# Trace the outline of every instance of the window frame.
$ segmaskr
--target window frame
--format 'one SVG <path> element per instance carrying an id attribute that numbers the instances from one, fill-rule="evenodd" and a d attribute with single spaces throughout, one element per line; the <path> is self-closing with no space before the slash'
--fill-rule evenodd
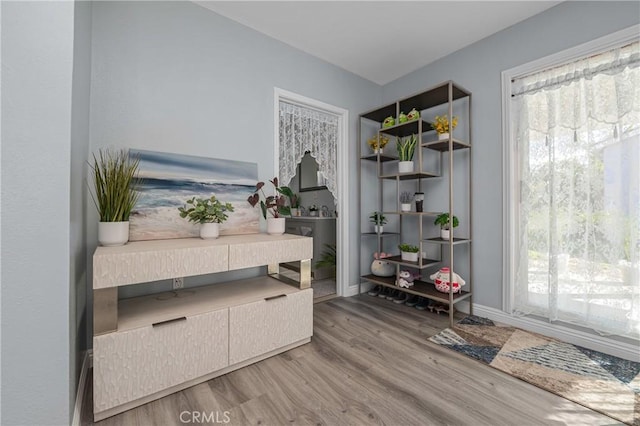
<path id="1" fill-rule="evenodd" d="M 512 80 L 524 76 L 538 72 L 621 46 L 637 39 L 640 32 L 640 25 L 635 25 L 630 27 L 599 38 L 506 70 L 501 73 L 502 99 L 502 147 L 503 157 L 502 161 L 503 193 L 503 286 L 502 310 L 511 316 L 513 312 L 516 263 L 519 243 L 519 211 L 520 189 L 521 185 L 518 164 L 519 147 L 515 145 L 514 126 L 511 125 L 513 112 L 511 105 Z"/>

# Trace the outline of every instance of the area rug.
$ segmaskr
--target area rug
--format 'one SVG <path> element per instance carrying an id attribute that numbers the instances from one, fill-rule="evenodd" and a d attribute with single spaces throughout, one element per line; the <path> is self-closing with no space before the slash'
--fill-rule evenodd
<path id="1" fill-rule="evenodd" d="M 640 425 L 640 364 L 587 349 L 517 328 L 499 325 L 487 319 L 475 316 L 468 316 L 456 324 L 452 329 L 448 328 L 428 340 L 466 355 L 520 379 L 620 421 L 632 425 Z"/>

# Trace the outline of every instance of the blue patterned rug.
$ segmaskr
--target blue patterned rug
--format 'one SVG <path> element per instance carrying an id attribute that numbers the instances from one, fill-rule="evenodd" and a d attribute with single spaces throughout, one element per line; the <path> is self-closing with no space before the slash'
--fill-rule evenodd
<path id="1" fill-rule="evenodd" d="M 525 381 L 630 425 L 640 425 L 640 364 L 580 347 L 517 328 L 497 325 L 490 320 L 475 316 L 468 316 L 456 324 L 452 329 L 448 328 L 428 340 L 466 355 Z"/>

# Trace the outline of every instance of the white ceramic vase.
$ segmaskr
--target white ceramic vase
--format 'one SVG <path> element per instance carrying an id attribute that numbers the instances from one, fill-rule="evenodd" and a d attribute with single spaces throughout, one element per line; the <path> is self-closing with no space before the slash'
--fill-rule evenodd
<path id="1" fill-rule="evenodd" d="M 267 233 L 271 235 L 281 235 L 285 233 L 285 218 L 267 218 Z"/>
<path id="2" fill-rule="evenodd" d="M 383 148 L 377 148 L 379 149 L 374 149 L 374 154 L 378 155 L 376 154 L 378 154 L 382 155 L 383 153 Z"/>
<path id="3" fill-rule="evenodd" d="M 450 238 L 450 230 L 448 229 L 441 229 L 440 234 L 441 232 L 441 238 L 445 240 L 449 240 Z"/>
<path id="4" fill-rule="evenodd" d="M 412 161 L 400 161 L 398 164 L 398 169 L 399 173 L 410 173 L 414 171 L 414 162 Z"/>
<path id="5" fill-rule="evenodd" d="M 115 246 L 121 246 L 127 243 L 129 238 L 129 221 L 124 222 L 99 222 L 98 227 L 98 241 L 100 245 L 108 247 Z"/>
<path id="6" fill-rule="evenodd" d="M 438 140 L 442 141 L 443 140 L 448 140 L 449 138 L 449 133 L 442 133 L 438 134 Z"/>
<path id="7" fill-rule="evenodd" d="M 401 251 L 401 257 L 402 261 L 418 262 L 418 252 L 413 253 Z"/>
<path id="8" fill-rule="evenodd" d="M 383 233 L 383 225 L 374 225 L 375 234 L 376 233 L 380 234 Z"/>
<path id="9" fill-rule="evenodd" d="M 218 223 L 200 223 L 200 238 L 205 239 L 214 239 L 218 238 L 219 234 L 220 224 Z"/>
<path id="10" fill-rule="evenodd" d="M 401 206 L 401 211 L 404 212 L 410 212 L 411 210 L 411 203 L 402 203 Z"/>

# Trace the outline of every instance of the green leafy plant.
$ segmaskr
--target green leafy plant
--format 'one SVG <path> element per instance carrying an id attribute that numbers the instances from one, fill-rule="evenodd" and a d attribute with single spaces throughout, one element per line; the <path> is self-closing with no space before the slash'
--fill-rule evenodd
<path id="1" fill-rule="evenodd" d="M 436 217 L 436 218 L 434 222 L 435 225 L 440 225 L 442 229 L 450 229 L 450 226 L 449 213 L 443 213 Z M 454 228 L 458 226 L 459 225 L 459 221 L 457 217 L 453 216 L 452 224 Z"/>
<path id="2" fill-rule="evenodd" d="M 383 212 L 372 212 L 370 216 L 369 215 L 370 222 L 374 224 L 374 225 L 381 226 L 387 223 L 386 217 L 381 213 Z"/>
<path id="3" fill-rule="evenodd" d="M 416 134 L 414 134 L 405 138 L 396 137 L 396 146 L 398 154 L 399 161 L 412 161 L 416 147 L 418 138 Z"/>
<path id="4" fill-rule="evenodd" d="M 192 199 L 186 201 L 186 205 L 179 207 L 180 217 L 184 218 L 188 218 L 189 222 L 200 223 L 222 223 L 227 220 L 228 216 L 225 212 L 233 212 L 234 209 L 231 203 L 221 203 L 213 194 L 210 198 L 205 199 L 193 197 Z"/>
<path id="5" fill-rule="evenodd" d="M 272 195 L 266 195 L 263 189 L 265 182 L 257 182 L 254 194 L 248 197 L 247 201 L 254 207 L 259 203 L 261 208 L 262 214 L 265 219 L 267 218 L 267 212 L 271 213 L 272 217 L 277 218 L 284 216 L 290 215 L 290 207 L 286 205 L 287 198 L 291 198 L 294 194 L 290 188 L 285 186 L 281 187 L 278 184 L 278 178 L 276 176 L 270 181 L 274 187 L 276 194 Z M 264 197 L 264 201 L 260 199 L 260 193 Z"/>
<path id="6" fill-rule="evenodd" d="M 416 253 L 419 251 L 419 247 L 417 246 L 412 245 L 408 244 L 401 244 L 397 247 L 403 252 Z"/>
<path id="7" fill-rule="evenodd" d="M 107 149 L 100 149 L 97 157 L 93 154 L 93 163 L 89 163 L 93 178 L 93 189 L 90 193 L 100 217 L 100 222 L 126 222 L 139 198 L 140 193 L 136 190 L 141 181 L 138 177 L 139 158 L 129 156 L 128 150 L 124 149 L 117 150 Z"/>
<path id="8" fill-rule="evenodd" d="M 335 244 L 324 244 L 325 249 L 321 255 L 321 259 L 314 265 L 317 267 L 335 267 L 336 265 L 337 253 L 337 249 Z"/>

